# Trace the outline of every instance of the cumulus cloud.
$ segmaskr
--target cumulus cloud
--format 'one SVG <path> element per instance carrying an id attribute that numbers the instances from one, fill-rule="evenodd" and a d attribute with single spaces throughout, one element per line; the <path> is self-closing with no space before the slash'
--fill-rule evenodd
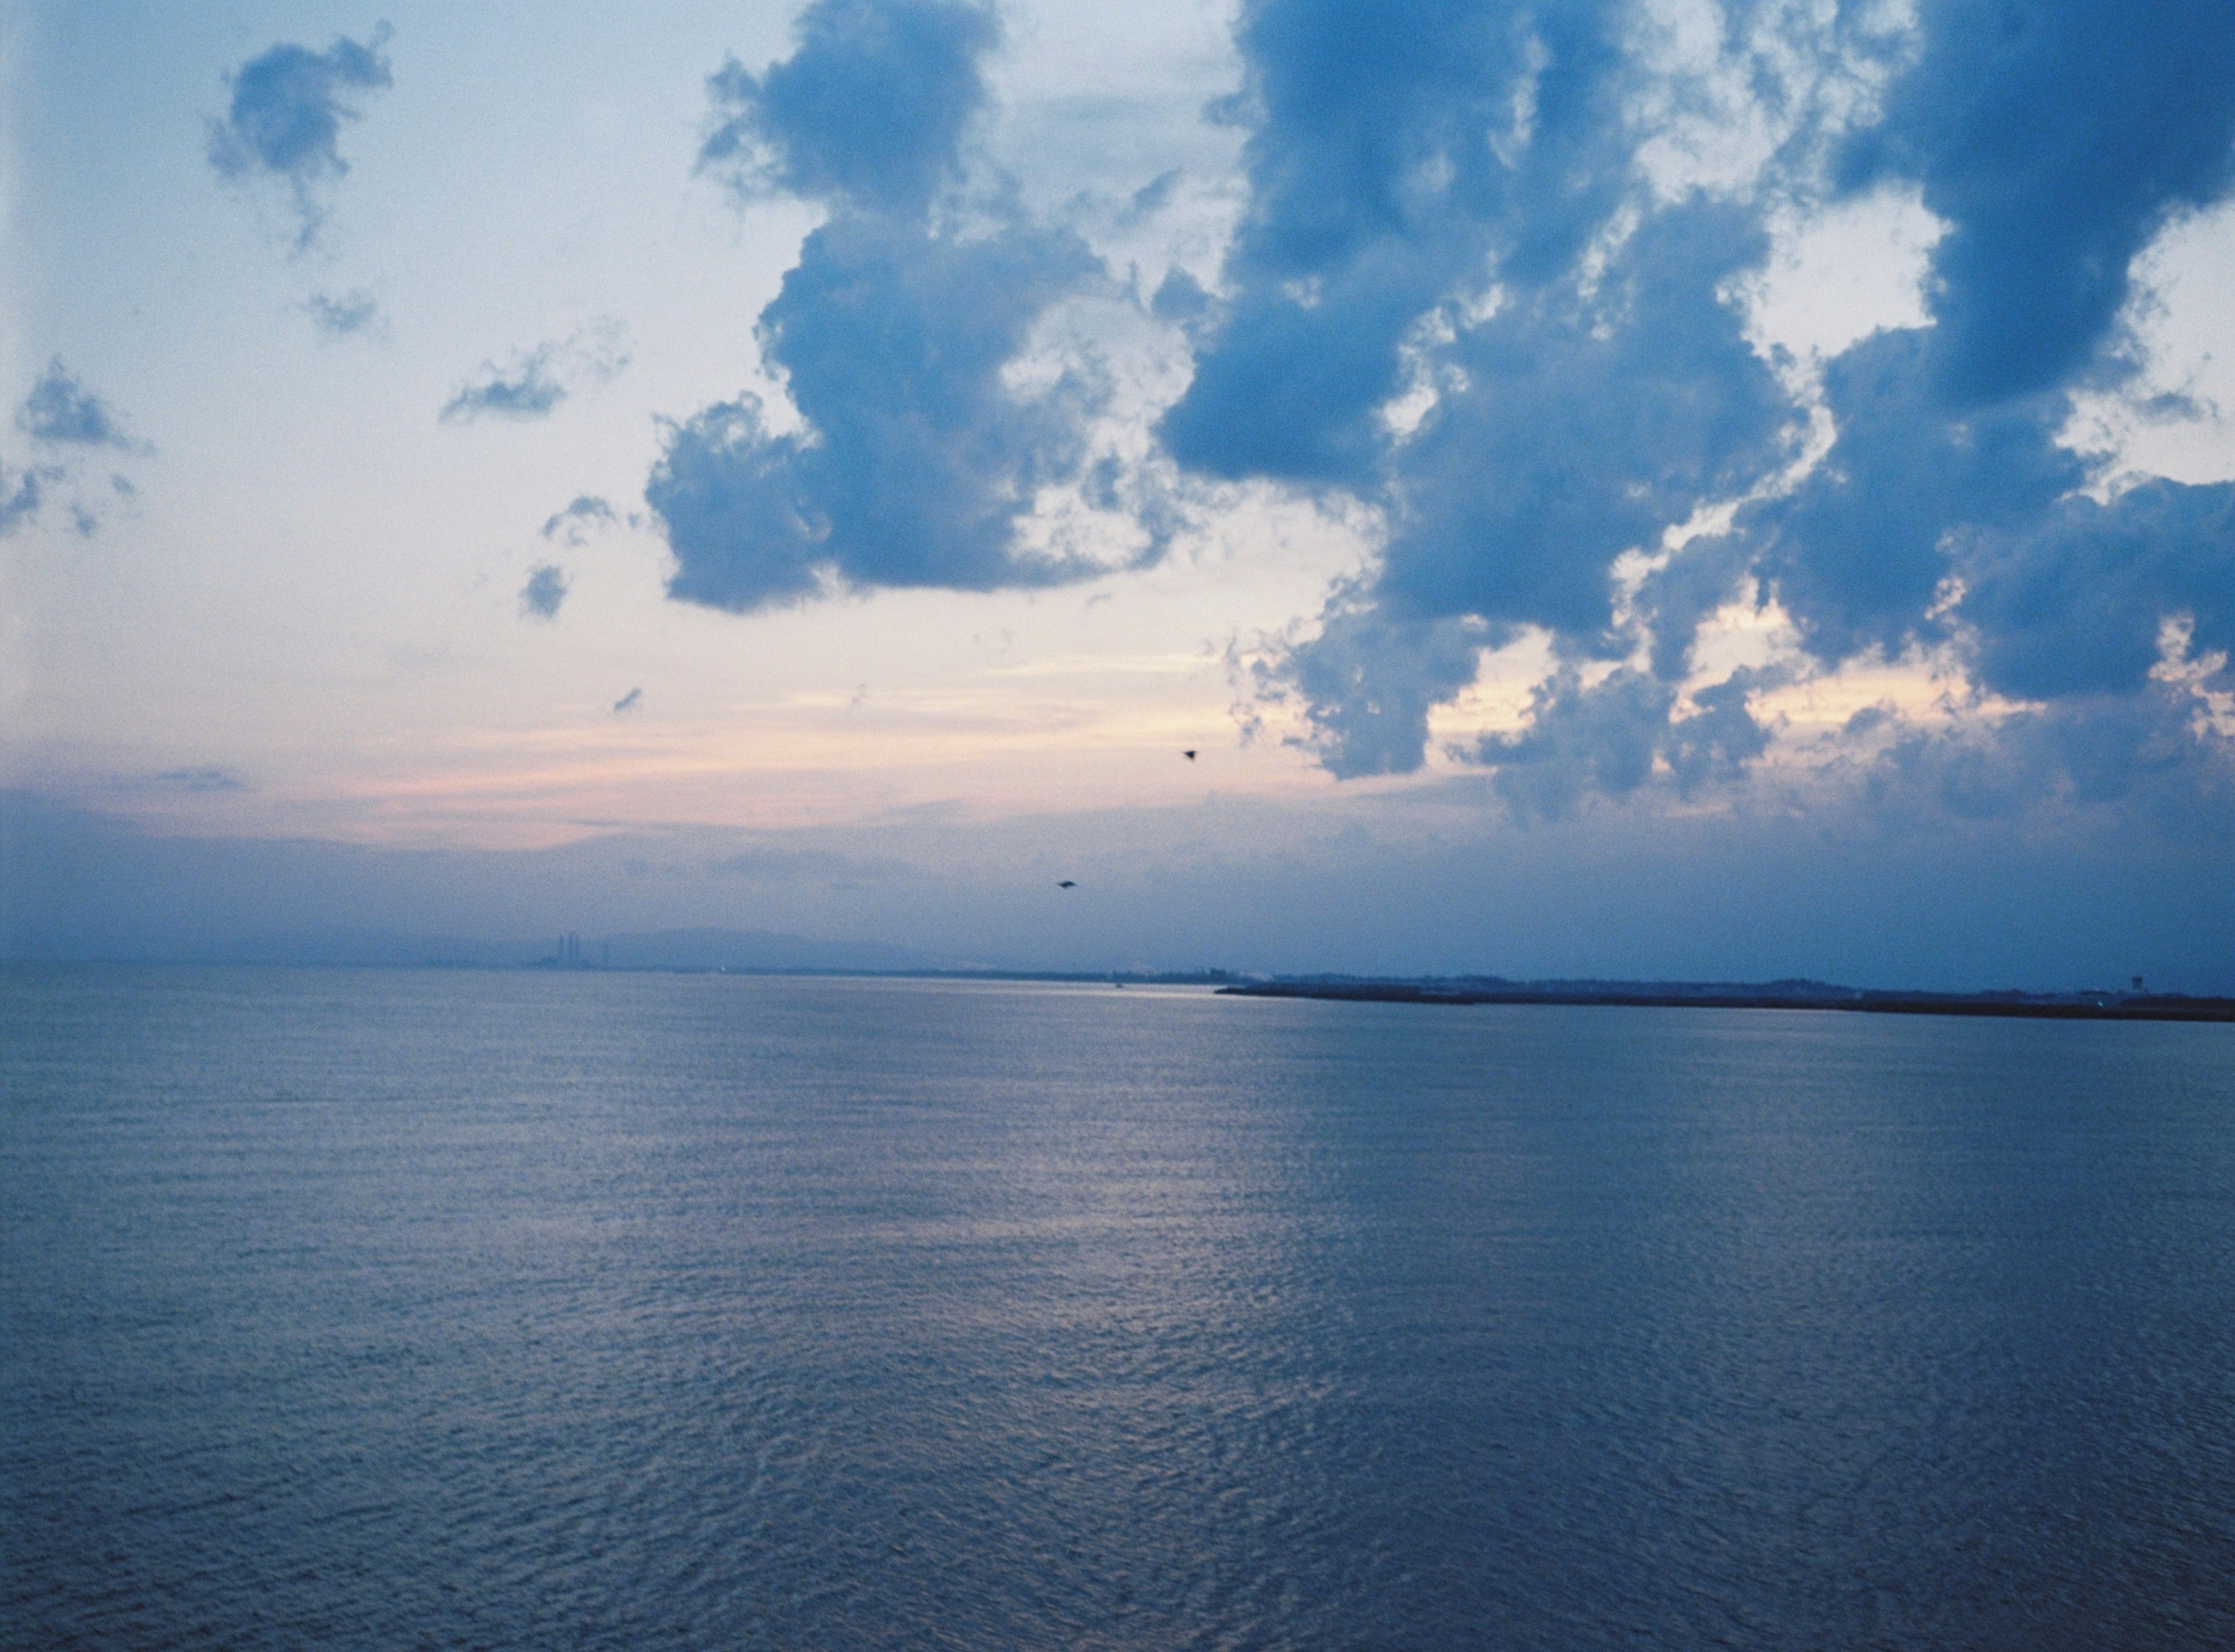
<path id="1" fill-rule="evenodd" d="M 1438 0 L 1393 30 L 1354 0 L 1258 0 L 1237 23 L 1244 83 L 1222 114 L 1245 127 L 1249 199 L 1215 289 L 1173 276 L 1153 305 L 1191 342 L 1194 378 L 1157 426 L 1164 449 L 1188 472 L 1362 500 L 1384 524 L 1372 566 L 1332 596 L 1318 629 L 1260 665 L 1261 689 L 1301 701 L 1309 739 L 1336 775 L 1406 772 L 1423 763 L 1432 712 L 1471 685 L 1478 656 L 1529 627 L 1550 635 L 1557 660 L 1522 729 L 1465 747 L 1520 813 L 1557 813 L 1655 782 L 1681 791 L 1734 778 L 1768 747 L 1752 706 L 1769 677 L 1691 682 L 1700 625 L 1730 600 L 1776 600 L 1813 670 L 1917 648 L 1955 651 L 1982 692 L 2036 705 L 2006 730 L 2069 795 L 2101 795 L 2118 760 L 2138 768 L 2186 728 L 2206 764 L 2229 761 L 2217 724 L 2166 711 L 2165 626 L 2187 626 L 2192 696 L 2223 692 L 2234 569 L 2228 488 L 2151 481 L 2101 502 L 2100 462 L 2062 445 L 2075 390 L 2117 386 L 2135 373 L 2136 260 L 2164 227 L 2235 191 L 2235 12 L 2198 0 L 2015 10 L 1990 0 L 1926 0 L 1911 22 L 1734 4 L 1708 62 L 1671 66 L 1643 10 L 1616 0 L 1524 10 L 1485 0 Z M 1744 296 L 1768 264 L 1773 225 L 1882 191 L 1911 192 L 1943 225 L 1924 286 L 1927 324 L 1872 332 L 1811 374 L 1749 333 Z M 1734 98 L 1724 128 L 1760 134 L 1751 162 L 1721 176 L 1672 136 L 1686 109 Z M 1806 447 L 1818 394 L 1829 450 Z"/>
<path id="2" fill-rule="evenodd" d="M 437 416 L 443 423 L 468 423 L 488 416 L 524 423 L 547 416 L 575 390 L 607 384 L 627 367 L 630 358 L 626 329 L 618 320 L 604 318 L 562 340 L 545 342 L 529 350 L 515 352 L 506 363 L 485 362 L 475 375 L 459 386 Z"/>
<path id="3" fill-rule="evenodd" d="M 556 565 L 544 564 L 533 567 L 520 593 L 521 612 L 523 617 L 550 620 L 554 620 L 567 593 L 568 583 L 562 569 Z"/>
<path id="4" fill-rule="evenodd" d="M 1921 8 L 1921 53 L 1890 90 L 1884 119 L 1849 135 L 1837 161 L 1838 182 L 1852 190 L 1891 177 L 1921 185 L 1924 204 L 1950 226 L 1934 251 L 1928 296 L 1937 388 L 1958 408 L 2061 389 L 2093 364 L 2129 298 L 2135 258 L 2171 218 L 2222 199 L 2235 182 L 2235 13 L 2209 0 L 2086 0 L 2017 10 L 1986 0 L 1937 0 Z"/>
<path id="5" fill-rule="evenodd" d="M 921 211 L 959 173 L 962 141 L 986 101 L 980 60 L 1000 42 L 1000 23 L 990 7 L 956 0 L 818 0 L 800 15 L 794 55 L 756 78 L 732 58 L 708 81 L 715 120 L 698 155 L 698 168 L 749 195 L 770 190 L 903 215 Z"/>
<path id="6" fill-rule="evenodd" d="M 390 65 L 383 49 L 393 31 L 383 22 L 361 43 L 339 36 L 323 54 L 295 43 L 281 42 L 227 76 L 232 94 L 226 115 L 208 122 L 206 149 L 209 162 L 223 179 L 238 181 L 263 177 L 285 184 L 298 222 L 297 249 L 305 251 L 316 240 L 327 215 L 323 192 L 350 170 L 338 144 L 343 121 L 358 118 L 360 98 L 391 85 Z"/>
<path id="7" fill-rule="evenodd" d="M 1100 569 L 1021 548 L 1016 531 L 1039 487 L 1076 475 L 1083 454 L 1079 429 L 1094 387 L 1071 377 L 1039 393 L 1019 393 L 1003 375 L 1046 305 L 1098 272 L 1098 261 L 1070 233 L 1015 224 L 992 236 L 954 239 L 881 216 L 847 216 L 814 233 L 760 324 L 764 355 L 785 370 L 806 430 L 773 435 L 750 393 L 672 427 L 645 495 L 678 558 L 671 595 L 740 611 L 812 595 L 831 579 L 851 585 L 977 589 L 1053 583 Z"/>
<path id="8" fill-rule="evenodd" d="M 1393 28 L 1378 10 L 1347 0 L 1270 0 L 1245 9 L 1237 30 L 1245 84 L 1225 114 L 1246 125 L 1249 204 L 1225 265 L 1229 297 L 1196 355 L 1195 381 L 1163 421 L 1163 439 L 1183 464 L 1212 475 L 1367 484 L 1390 442 L 1377 412 L 1398 389 L 1406 335 L 1450 296 L 1476 297 L 1494 258 L 1503 279 L 1536 284 L 1564 270 L 1623 201 L 1629 156 L 1620 114 L 1627 69 L 1619 43 L 1625 6 L 1581 3 L 1533 13 L 1482 0 L 1436 0 Z"/>
<path id="9" fill-rule="evenodd" d="M 1960 549 L 1956 559 L 1966 587 L 1955 613 L 1975 631 L 1980 680 L 1996 692 L 2036 700 L 2142 691 L 2161 662 L 2167 623 L 2177 622 L 2185 648 L 2206 657 L 2235 652 L 2235 483 L 2190 487 L 2158 479 L 2134 488 L 2107 505 L 2074 497 L 2010 530 L 1981 533 Z"/>
<path id="10" fill-rule="evenodd" d="M 1000 37 L 989 9 L 934 0 L 819 0 L 799 18 L 794 56 L 756 77 L 731 62 L 710 82 L 718 120 L 699 163 L 742 190 L 780 189 L 822 202 L 829 211 L 758 322 L 763 361 L 783 378 L 801 423 L 783 429 L 750 391 L 670 423 L 644 495 L 675 557 L 672 597 L 741 612 L 782 605 L 842 587 L 929 587 L 977 590 L 1049 584 L 1104 571 L 1096 560 L 1029 542 L 1022 529 L 1043 489 L 1079 481 L 1086 458 L 1085 425 L 1104 396 L 1097 375 L 1079 363 L 1023 382 L 1014 372 L 1039 322 L 1061 299 L 1107 284 L 1102 262 L 1073 232 L 1038 224 L 1001 200 L 941 203 L 963 178 L 966 136 L 987 101 L 981 62 Z"/>

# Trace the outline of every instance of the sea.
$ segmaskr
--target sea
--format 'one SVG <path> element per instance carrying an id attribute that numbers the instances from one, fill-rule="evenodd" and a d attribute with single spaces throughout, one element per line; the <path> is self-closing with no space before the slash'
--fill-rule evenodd
<path id="1" fill-rule="evenodd" d="M 2216 1649 L 2235 1648 L 2235 1027 L 1611 1007 L 1340 1004 L 1083 984 L 520 971 L 23 968 L 0 974 L 0 1645 L 10 1648 L 785 1648 Z"/>

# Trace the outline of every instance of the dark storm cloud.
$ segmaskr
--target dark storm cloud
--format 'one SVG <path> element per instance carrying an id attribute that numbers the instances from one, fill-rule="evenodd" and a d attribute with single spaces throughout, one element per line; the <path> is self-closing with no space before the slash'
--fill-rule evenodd
<path id="1" fill-rule="evenodd" d="M 672 597 L 742 612 L 796 601 L 836 587 L 931 587 L 976 590 L 1052 583 L 1101 571 L 1098 564 L 1020 545 L 1018 528 L 1041 488 L 1077 479 L 1085 459 L 1084 423 L 1102 396 L 1092 376 L 1074 369 L 1028 390 L 1004 377 L 1052 304 L 1107 279 L 1099 259 L 1072 232 L 1035 225 L 1011 206 L 979 203 L 981 222 L 968 230 L 949 227 L 933 209 L 941 190 L 961 179 L 964 135 L 987 98 L 980 65 L 1000 33 L 985 9 L 908 0 L 822 0 L 801 16 L 795 56 L 756 78 L 731 62 L 711 82 L 719 122 L 700 164 L 742 186 L 780 188 L 825 203 L 832 216 L 809 236 L 757 328 L 764 363 L 783 375 L 803 428 L 773 431 L 750 391 L 670 425 L 645 496 L 676 558 Z"/>
<path id="2" fill-rule="evenodd" d="M 2151 482 L 2105 506 L 2081 496 L 2091 465 L 2058 443 L 2075 388 L 2117 383 L 2134 364 L 2119 318 L 2134 295 L 2133 259 L 2164 226 L 2235 187 L 2235 10 L 2214 3 L 2018 8 L 1993 0 L 1927 3 L 1911 40 L 1871 39 L 1846 16 L 1804 49 L 1871 56 L 1891 75 L 1880 115 L 1842 133 L 1747 40 L 1763 19 L 1733 7 L 1723 49 L 1788 131 L 1760 191 L 1734 202 L 1657 196 L 1641 181 L 1641 18 L 1630 6 L 1437 0 L 1396 26 L 1364 0 L 1255 0 L 1237 23 L 1245 83 L 1223 113 L 1246 125 L 1249 199 L 1215 293 L 1170 281 L 1152 306 L 1195 344 L 1195 379 L 1159 426 L 1170 454 L 1197 475 L 1341 489 L 1379 508 L 1388 528 L 1377 566 L 1330 601 L 1321 632 L 1264 666 L 1262 686 L 1301 698 L 1324 764 L 1338 775 L 1409 771 L 1422 762 L 1430 711 L 1468 685 L 1477 652 L 1537 626 L 1568 664 L 1542 687 L 1528 728 L 1473 751 L 1522 813 L 1552 813 L 1661 777 L 1681 790 L 1733 777 L 1766 748 L 1745 674 L 1681 697 L 1697 626 L 1722 603 L 1760 589 L 1779 599 L 1818 662 L 1957 642 L 1988 690 L 2052 703 L 2011 736 L 2074 790 L 2100 792 L 2116 750 L 2140 764 L 2188 714 L 2151 675 L 2168 624 L 2181 627 L 2199 674 L 2226 644 L 2231 574 L 2227 490 Z M 1928 327 L 1873 335 L 1829 364 L 1824 389 L 1837 440 L 1795 489 L 1776 484 L 1796 455 L 1801 411 L 1743 336 L 1733 294 L 1765 261 L 1768 211 L 1882 186 L 1914 186 L 1948 227 L 1930 257 Z M 1613 567 L 1707 505 L 1748 497 L 1728 531 L 1692 540 L 1617 604 Z M 1644 656 L 1584 688 L 1583 663 Z M 1415 427 L 1388 415 L 1400 396 L 1421 410 Z"/>
<path id="3" fill-rule="evenodd" d="M 520 593 L 520 605 L 522 616 L 548 620 L 554 620 L 567 593 L 568 584 L 562 569 L 555 565 L 545 564 L 533 568 Z"/>
<path id="4" fill-rule="evenodd" d="M 129 450 L 134 445 L 115 410 L 71 375 L 59 358 L 55 358 L 36 383 L 18 411 L 16 424 L 37 442 L 75 447 L 107 447 Z"/>
<path id="5" fill-rule="evenodd" d="M 206 149 L 210 164 L 226 180 L 238 180 L 261 174 L 286 183 L 298 222 L 298 249 L 309 247 L 326 217 L 318 192 L 350 170 L 338 147 L 342 121 L 358 117 L 358 97 L 391 85 L 390 63 L 383 49 L 392 31 L 383 23 L 361 43 L 341 36 L 323 54 L 295 43 L 279 43 L 227 76 L 233 93 L 226 117 L 209 121 Z"/>
<path id="6" fill-rule="evenodd" d="M 956 176 L 964 134 L 986 102 L 980 61 L 1000 42 L 1000 24 L 989 7 L 943 0 L 817 0 L 796 21 L 795 53 L 756 78 L 732 58 L 708 81 L 716 123 L 698 154 L 698 167 L 747 193 L 771 190 L 887 212 L 917 212 Z"/>

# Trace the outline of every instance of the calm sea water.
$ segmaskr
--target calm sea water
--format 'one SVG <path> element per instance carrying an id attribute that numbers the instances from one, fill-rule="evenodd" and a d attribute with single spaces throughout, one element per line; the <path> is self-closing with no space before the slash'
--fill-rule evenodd
<path id="1" fill-rule="evenodd" d="M 10 1647 L 807 1647 L 2215 1648 L 2235 1646 L 2235 1029 L 1693 1011 L 1335 1005 L 1093 987 L 651 976 L 214 969 L 19 973 L 0 978 L 0 1643 Z"/>

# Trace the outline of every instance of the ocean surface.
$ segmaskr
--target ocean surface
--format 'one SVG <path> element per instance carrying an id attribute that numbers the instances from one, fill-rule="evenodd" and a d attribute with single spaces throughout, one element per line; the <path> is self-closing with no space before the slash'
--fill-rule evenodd
<path id="1" fill-rule="evenodd" d="M 1237 1000 L 1144 988 L 626 974 L 204 968 L 0 974 L 0 1645 L 12 1648 L 2235 1648 L 2235 1027 L 1578 1007 L 1444 1007 Z"/>

